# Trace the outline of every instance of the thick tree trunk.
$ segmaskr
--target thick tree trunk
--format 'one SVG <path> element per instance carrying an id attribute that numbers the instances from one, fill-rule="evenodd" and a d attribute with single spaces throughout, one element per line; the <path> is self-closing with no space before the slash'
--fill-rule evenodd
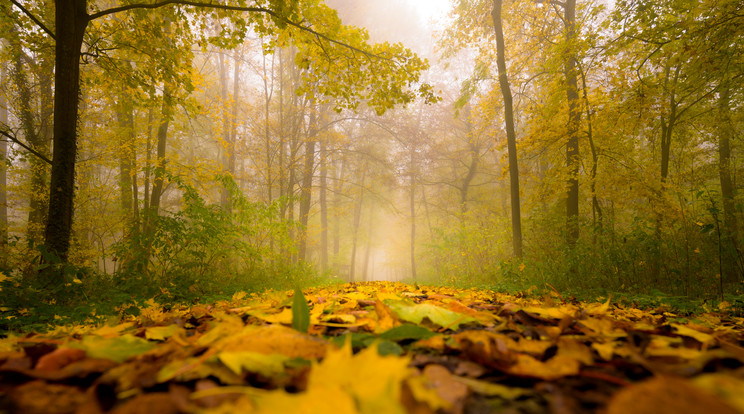
<path id="1" fill-rule="evenodd" d="M 55 78 L 54 133 L 49 205 L 45 235 L 45 241 L 47 250 L 65 262 L 69 252 L 72 227 L 76 156 L 77 152 L 77 130 L 80 83 L 80 71 L 79 62 L 84 33 L 89 21 L 86 8 L 86 0 L 55 0 L 56 49 Z M 53 272 L 51 283 L 58 285 L 63 284 L 63 275 L 59 272 Z"/>
<path id="2" fill-rule="evenodd" d="M 568 105 L 568 139 L 566 145 L 566 162 L 568 174 L 566 197 L 567 227 L 567 242 L 570 247 L 574 246 L 579 239 L 579 183 L 578 179 L 580 163 L 579 150 L 580 107 L 579 102 L 577 71 L 577 61 L 573 45 L 576 41 L 576 22 L 575 18 L 576 0 L 566 0 L 564 7 L 564 20 L 566 27 L 566 40 L 569 46 L 564 61 L 567 99 Z"/>
<path id="3" fill-rule="evenodd" d="M 506 66 L 506 54 L 501 15 L 502 0 L 494 0 L 492 15 L 497 42 L 497 60 L 499 75 L 499 82 L 504 102 L 505 122 L 505 128 L 507 136 L 507 146 L 509 161 L 511 210 L 513 247 L 514 257 L 522 257 L 522 238 L 518 160 L 517 155 L 513 108 L 513 99 L 508 79 L 508 74 Z"/>

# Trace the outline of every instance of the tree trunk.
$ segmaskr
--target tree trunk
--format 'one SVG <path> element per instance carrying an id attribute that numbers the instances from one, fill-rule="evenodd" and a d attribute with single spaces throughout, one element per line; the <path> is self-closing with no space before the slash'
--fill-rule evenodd
<path id="1" fill-rule="evenodd" d="M 494 0 L 492 15 L 497 43 L 497 60 L 499 76 L 499 82 L 504 102 L 504 114 L 509 162 L 511 210 L 513 247 L 514 257 L 522 257 L 522 238 L 518 160 L 517 155 L 513 108 L 513 99 L 509 84 L 506 63 L 506 54 L 501 15 L 502 0 Z"/>
<path id="2" fill-rule="evenodd" d="M 227 64 L 224 52 L 218 52 L 218 67 L 220 83 L 220 96 L 222 115 L 222 134 L 224 142 L 222 155 L 222 166 L 223 174 L 227 175 L 231 175 L 230 166 L 232 156 L 230 150 L 231 150 L 230 123 L 230 110 L 228 90 L 227 69 Z M 221 206 L 224 211 L 230 213 L 231 209 L 231 196 L 229 188 L 223 187 L 221 193 Z"/>
<path id="3" fill-rule="evenodd" d="M 7 264 L 8 258 L 8 244 L 9 228 L 7 206 L 8 208 L 7 189 L 7 161 L 8 145 L 6 140 L 0 140 L 0 266 L 4 268 Z M 7 102 L 4 94 L 0 92 L 0 125 L 8 125 L 8 117 Z M 4 69 L 0 69 L 0 81 L 6 82 L 6 73 Z"/>
<path id="4" fill-rule="evenodd" d="M 415 198 L 415 147 L 412 141 L 410 147 L 409 183 L 410 187 L 409 199 L 410 203 L 410 218 L 411 222 L 410 235 L 410 254 L 411 276 L 413 281 L 416 281 L 417 276 L 416 269 L 415 249 L 416 231 L 416 221 Z"/>
<path id="5" fill-rule="evenodd" d="M 727 245 L 725 251 L 723 277 L 726 282 L 737 282 L 741 275 L 737 275 L 735 264 L 738 258 L 738 248 L 739 232 L 735 201 L 735 191 L 731 171 L 731 140 L 734 130 L 731 114 L 730 101 L 730 92 L 727 84 L 721 92 L 719 96 L 718 108 L 719 112 L 718 133 L 719 175 L 722 196 L 724 239 Z"/>
<path id="6" fill-rule="evenodd" d="M 360 223 L 361 214 L 365 191 L 365 182 L 367 165 L 366 162 L 362 173 L 360 189 L 361 188 L 358 204 L 355 206 L 353 232 L 352 235 L 352 247 L 350 263 L 349 277 L 348 282 L 355 282 L 356 255 L 357 251 L 358 234 Z"/>
<path id="7" fill-rule="evenodd" d="M 341 196 L 343 188 L 343 179 L 345 164 L 345 156 L 342 154 L 341 158 L 335 172 L 334 195 L 333 199 L 334 211 L 333 249 L 334 263 L 337 266 L 340 262 L 339 256 L 340 252 L 340 236 L 341 206 Z"/>
<path id="8" fill-rule="evenodd" d="M 160 125 L 157 134 L 157 145 L 156 154 L 155 173 L 152 191 L 150 197 L 150 210 L 148 213 L 148 222 L 149 220 L 148 233 L 151 237 L 153 229 L 153 222 L 159 213 L 161 198 L 163 191 L 166 166 L 166 155 L 167 139 L 169 126 L 173 113 L 173 105 L 171 93 L 171 85 L 166 83 L 164 86 Z"/>
<path id="9" fill-rule="evenodd" d="M 325 138 L 320 138 L 320 171 L 319 194 L 321 230 L 320 251 L 320 268 L 321 272 L 326 272 L 328 269 L 328 217 L 327 194 L 328 157 L 327 148 L 327 143 Z"/>
<path id="10" fill-rule="evenodd" d="M 366 245 L 364 262 L 362 276 L 362 281 L 366 282 L 370 280 L 370 258 L 371 252 L 372 238 L 374 227 L 374 208 L 369 209 L 367 241 Z"/>
<path id="11" fill-rule="evenodd" d="M 592 162 L 590 174 L 590 188 L 592 200 L 592 205 L 594 232 L 594 238 L 593 243 L 596 244 L 597 234 L 602 232 L 603 224 L 603 213 L 596 191 L 596 178 L 598 167 L 598 160 L 599 154 L 594 142 L 592 120 L 591 106 L 589 101 L 585 74 L 583 70 L 580 71 L 582 83 L 583 98 L 586 106 L 587 128 L 587 139 L 591 150 Z"/>
<path id="12" fill-rule="evenodd" d="M 123 92 L 119 99 L 119 104 L 117 110 L 117 117 L 120 130 L 118 134 L 120 138 L 118 155 L 119 157 L 119 172 L 120 204 L 128 222 L 131 219 L 133 202 L 132 185 L 133 158 L 135 143 L 134 119 L 133 106 L 130 99 Z"/>
<path id="13" fill-rule="evenodd" d="M 79 62 L 84 33 L 89 21 L 86 8 L 86 0 L 55 0 L 55 25 L 56 29 L 55 64 L 54 133 L 49 206 L 45 235 L 45 240 L 47 251 L 63 261 L 67 260 L 70 246 L 73 212 L 73 203 L 77 146 L 77 129 L 80 86 L 80 73 Z M 59 286 L 64 282 L 62 273 L 53 271 L 51 283 Z"/>
<path id="14" fill-rule="evenodd" d="M 300 207 L 299 215 L 300 219 L 300 229 L 298 255 L 299 260 L 308 260 L 307 253 L 309 215 L 310 211 L 312 195 L 312 185 L 314 173 L 315 146 L 317 138 L 318 126 L 318 115 L 316 115 L 315 108 L 311 108 L 307 139 L 305 146 L 303 177 L 301 190 Z"/>
<path id="15" fill-rule="evenodd" d="M 266 57 L 264 53 L 263 58 L 263 71 L 264 101 L 264 137 L 265 145 L 266 167 L 267 202 L 271 203 L 273 200 L 272 188 L 273 184 L 272 159 L 270 125 L 270 104 L 273 94 L 273 80 L 271 87 L 269 85 L 268 76 L 266 69 Z M 271 74 L 273 75 L 273 62 Z"/>
<path id="16" fill-rule="evenodd" d="M 575 53 L 576 33 L 576 22 L 575 18 L 576 0 L 566 0 L 564 8 L 564 20 L 566 27 L 566 41 L 569 45 L 564 60 L 567 99 L 568 105 L 568 122 L 566 152 L 566 163 L 569 177 L 567 181 L 566 201 L 567 223 L 567 243 L 572 248 L 579 239 L 579 183 L 578 179 L 580 163 L 579 152 L 579 142 L 580 112 L 577 73 L 577 61 Z"/>
<path id="17" fill-rule="evenodd" d="M 12 37 L 10 43 L 14 62 L 12 73 L 13 82 L 17 90 L 19 115 L 22 131 L 28 145 L 37 152 L 46 155 L 49 150 L 48 142 L 37 127 L 34 103 L 36 99 L 33 93 L 23 62 L 35 63 L 24 52 L 18 38 Z M 29 162 L 30 185 L 29 200 L 29 208 L 26 237 L 30 246 L 35 246 L 41 242 L 43 235 L 44 221 L 47 207 L 46 198 L 48 165 L 37 157 L 30 157 Z M 42 68 L 39 75 L 40 83 L 46 83 L 48 88 L 52 88 L 48 77 L 52 74 L 50 69 L 50 74 L 44 74 Z M 11 35 L 16 35 L 15 31 L 11 31 Z M 48 91 L 42 90 L 42 94 Z M 42 84 L 39 89 L 43 89 Z"/>

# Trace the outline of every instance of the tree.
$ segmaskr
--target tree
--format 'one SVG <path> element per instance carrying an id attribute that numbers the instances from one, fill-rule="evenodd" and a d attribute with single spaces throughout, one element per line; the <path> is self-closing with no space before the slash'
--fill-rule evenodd
<path id="1" fill-rule="evenodd" d="M 522 256 L 522 239 L 519 184 L 519 173 L 516 144 L 516 136 L 514 124 L 513 105 L 512 95 L 509 83 L 506 65 L 506 53 L 505 48 L 501 14 L 502 0 L 493 0 L 493 6 L 492 15 L 497 47 L 497 58 L 499 81 L 504 103 L 504 116 L 508 150 L 510 179 L 510 189 L 512 220 L 513 253 L 518 258 Z"/>
<path id="2" fill-rule="evenodd" d="M 175 0 L 167 0 L 157 3 L 134 3 L 89 13 L 87 0 L 55 0 L 55 34 L 16 0 L 10 1 L 55 41 L 55 90 L 53 151 L 49 206 L 45 236 L 46 250 L 66 262 L 69 253 L 73 214 L 73 204 L 77 142 L 78 100 L 80 89 L 80 57 L 85 34 L 90 22 L 115 14 L 138 9 L 157 9 L 162 7 L 182 5 L 225 12 L 249 12 L 250 21 L 261 35 L 269 35 L 275 32 L 270 25 L 280 30 L 294 28 L 313 35 L 306 45 L 321 44 L 317 49 L 307 48 L 300 66 L 310 69 L 312 57 L 324 62 L 324 54 L 329 48 L 347 50 L 350 55 L 360 54 L 366 58 L 365 66 L 382 61 L 389 70 L 376 72 L 371 77 L 363 66 L 352 77 L 337 71 L 334 77 L 328 77 L 334 82 L 340 79 L 347 80 L 346 87 L 322 86 L 319 93 L 341 99 L 339 105 L 354 107 L 357 98 L 367 99 L 381 112 L 397 103 L 407 103 L 417 94 L 403 90 L 400 84 L 411 85 L 418 81 L 418 74 L 426 65 L 400 45 L 386 45 L 364 50 L 366 40 L 363 36 L 350 39 L 349 45 L 292 21 L 304 12 L 311 25 L 326 17 L 329 9 L 313 3 L 305 10 L 299 10 L 296 3 L 286 4 L 282 2 L 257 2 L 255 7 L 226 5 Z M 430 99 L 435 99 L 428 85 L 421 85 L 418 93 Z M 340 20 L 331 18 L 331 33 L 337 34 L 341 27 Z M 61 274 L 50 273 L 51 283 L 62 284 Z M 306 71 L 306 80 L 318 79 L 318 71 Z M 367 89 L 361 85 L 377 84 L 382 87 Z M 364 92 L 350 93 L 351 89 Z M 161 129 L 168 124 L 161 122 Z"/>

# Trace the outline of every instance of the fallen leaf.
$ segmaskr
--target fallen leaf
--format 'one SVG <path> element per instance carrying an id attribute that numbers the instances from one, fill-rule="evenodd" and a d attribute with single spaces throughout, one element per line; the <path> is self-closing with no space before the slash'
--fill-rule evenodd
<path id="1" fill-rule="evenodd" d="M 90 335 L 82 338 L 79 342 L 71 341 L 66 346 L 70 348 L 81 349 L 85 351 L 90 358 L 103 358 L 112 360 L 120 363 L 130 358 L 152 350 L 156 345 L 141 338 L 136 337 L 130 334 L 126 334 L 118 337 L 102 337 Z"/>
<path id="2" fill-rule="evenodd" d="M 438 306 L 427 303 L 417 304 L 404 300 L 385 300 L 385 304 L 399 319 L 420 325 L 426 318 L 432 323 L 442 328 L 447 329 L 457 330 L 461 324 L 473 322 L 478 322 L 474 318 L 460 313 L 454 312 Z"/>
<path id="3" fill-rule="evenodd" d="M 607 414 L 696 414 L 701 413 L 734 414 L 738 412 L 733 408 L 711 395 L 699 389 L 685 380 L 672 377 L 656 377 L 623 389 L 610 400 L 607 409 Z"/>

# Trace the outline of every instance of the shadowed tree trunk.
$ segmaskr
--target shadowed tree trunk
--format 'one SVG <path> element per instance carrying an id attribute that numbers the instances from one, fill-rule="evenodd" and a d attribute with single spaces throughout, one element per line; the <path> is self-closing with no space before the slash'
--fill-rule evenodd
<path id="1" fill-rule="evenodd" d="M 501 15 L 502 0 L 494 0 L 492 15 L 497 43 L 497 60 L 499 76 L 499 82 L 504 102 L 504 114 L 509 162 L 511 210 L 513 247 L 514 257 L 522 257 L 522 237 L 521 222 L 519 176 L 513 108 L 513 99 L 508 79 L 506 64 L 506 54 Z"/>
<path id="2" fill-rule="evenodd" d="M 8 230 L 7 197 L 7 157 L 8 147 L 7 142 L 3 138 L 0 142 L 0 266 L 4 267 L 7 265 L 8 253 L 7 249 L 8 245 Z M 0 124 L 4 125 L 8 125 L 8 119 L 7 102 L 5 98 L 5 94 L 0 93 Z M 6 82 L 6 72 L 3 68 L 0 72 L 0 82 Z"/>
<path id="3" fill-rule="evenodd" d="M 75 177 L 75 165 L 77 150 L 77 130 L 80 87 L 80 69 L 79 62 L 84 33 L 89 21 L 86 6 L 86 0 L 55 0 L 55 25 L 56 29 L 55 64 L 54 132 L 49 205 L 45 234 L 45 241 L 47 250 L 65 262 L 69 252 L 73 214 L 73 201 Z M 63 275 L 59 272 L 52 272 L 50 282 L 56 285 L 63 284 Z"/>

